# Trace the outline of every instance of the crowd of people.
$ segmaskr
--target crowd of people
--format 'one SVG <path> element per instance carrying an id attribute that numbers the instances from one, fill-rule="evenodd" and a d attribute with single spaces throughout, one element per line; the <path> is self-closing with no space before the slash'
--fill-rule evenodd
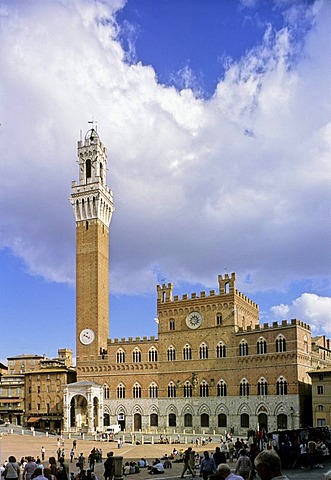
<path id="1" fill-rule="evenodd" d="M 151 475 L 164 473 L 166 468 L 172 468 L 172 462 L 183 463 L 181 478 L 183 479 L 187 473 L 192 477 L 199 476 L 204 480 L 253 480 L 258 476 L 262 480 L 287 480 L 281 472 L 281 464 L 285 468 L 305 468 L 310 469 L 323 467 L 323 461 L 329 457 L 331 442 L 330 430 L 307 431 L 301 430 L 297 432 L 283 432 L 279 434 L 257 435 L 252 434 L 247 440 L 240 438 L 235 439 L 228 435 L 224 438 L 221 436 L 219 443 L 211 452 L 205 450 L 202 455 L 194 451 L 195 441 L 192 441 L 192 446 L 181 450 L 175 447 L 169 455 L 165 453 L 161 458 L 155 458 L 150 464 L 145 457 L 135 461 L 118 462 L 119 457 L 115 457 L 113 452 L 108 452 L 104 462 L 101 448 L 93 448 L 86 459 L 82 453 L 78 454 L 76 440 L 74 440 L 70 451 L 69 458 L 65 459 L 64 439 L 58 438 L 56 455 L 46 459 L 46 450 L 43 445 L 40 450 L 40 457 L 25 456 L 18 461 L 11 455 L 1 468 L 2 477 L 9 480 L 98 480 L 95 471 L 97 462 L 104 467 L 103 475 L 105 480 L 112 480 L 116 477 L 138 473 L 144 468 Z M 208 437 L 208 446 L 212 442 Z M 102 469 L 98 468 L 99 475 Z"/>

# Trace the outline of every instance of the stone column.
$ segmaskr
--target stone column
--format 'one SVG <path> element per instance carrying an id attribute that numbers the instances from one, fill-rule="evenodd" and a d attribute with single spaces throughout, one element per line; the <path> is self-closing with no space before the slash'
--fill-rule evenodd
<path id="1" fill-rule="evenodd" d="M 122 480 L 123 478 L 123 457 L 121 456 L 114 456 L 114 480 Z"/>

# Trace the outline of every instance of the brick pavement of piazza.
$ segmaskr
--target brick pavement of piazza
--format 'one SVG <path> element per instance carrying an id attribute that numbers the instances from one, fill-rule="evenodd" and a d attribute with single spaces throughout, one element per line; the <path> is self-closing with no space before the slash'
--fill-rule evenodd
<path id="1" fill-rule="evenodd" d="M 174 446 L 179 450 L 187 448 L 188 445 L 182 444 L 171 445 L 159 444 L 155 444 L 133 445 L 126 442 L 120 450 L 115 442 L 99 442 L 92 440 L 87 440 L 77 439 L 77 454 L 82 453 L 86 459 L 93 448 L 102 448 L 103 454 L 103 462 L 108 451 L 113 451 L 115 456 L 119 455 L 123 457 L 123 461 L 137 460 L 142 457 L 147 458 L 150 464 L 157 457 L 162 457 L 166 452 L 169 456 Z M 38 436 L 29 436 L 10 434 L 4 434 L 0 436 L 0 457 L 2 464 L 9 455 L 14 455 L 18 460 L 23 456 L 30 455 L 36 457 L 41 457 L 41 447 L 44 446 L 46 450 L 46 461 L 51 455 L 56 457 L 57 443 L 57 436 L 44 437 Z M 331 463 L 330 459 L 324 465 L 324 469 L 304 470 L 284 470 L 283 473 L 287 475 L 290 480 L 323 480 L 325 473 L 331 469 Z M 141 469 L 140 473 L 129 475 L 130 480 L 141 480 L 153 478 L 156 480 L 179 479 L 182 469 L 182 463 L 173 463 L 173 468 L 165 470 L 165 475 L 149 475 L 146 469 Z M 210 452 L 214 451 L 216 443 L 212 443 L 207 446 L 194 447 L 195 451 L 202 452 L 207 449 Z M 103 480 L 103 463 L 96 464 L 95 472 L 99 480 Z M 64 447 L 67 459 L 69 456 L 69 452 L 72 446 L 72 439 L 65 439 Z M 78 472 L 74 461 L 70 466 L 70 472 Z M 184 478 L 191 478 L 188 475 Z M 234 463 L 229 466 L 234 467 Z M 47 461 L 43 463 L 47 465 Z M 259 480 L 257 476 L 255 480 Z"/>

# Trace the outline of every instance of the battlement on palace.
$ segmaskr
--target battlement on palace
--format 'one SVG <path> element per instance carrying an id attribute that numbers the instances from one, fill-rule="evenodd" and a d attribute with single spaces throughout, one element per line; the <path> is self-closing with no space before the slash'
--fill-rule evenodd
<path id="1" fill-rule="evenodd" d="M 235 288 L 236 274 L 232 273 L 231 275 L 227 274 L 218 276 L 219 290 L 217 293 L 214 289 L 206 293 L 206 291 L 202 291 L 198 294 L 196 293 L 177 295 L 173 295 L 173 283 L 157 285 L 157 299 L 158 303 L 166 303 L 170 302 L 174 303 L 189 300 L 195 299 L 199 299 L 213 297 L 225 297 L 229 295 L 238 297 L 253 307 L 258 309 L 258 305 L 253 301 L 237 289 Z"/>
<path id="2" fill-rule="evenodd" d="M 148 336 L 145 336 L 141 337 L 137 337 L 133 338 L 133 337 L 124 338 L 118 339 L 120 338 L 108 339 L 108 343 L 115 344 L 130 344 L 134 343 L 151 342 L 156 342 L 157 340 L 158 339 L 154 336 L 146 337 Z"/>
<path id="3" fill-rule="evenodd" d="M 296 325 L 306 329 L 310 331 L 310 326 L 304 322 L 297 319 L 291 319 L 290 321 L 284 320 L 282 320 L 279 324 L 276 320 L 271 326 L 269 323 L 250 325 L 245 328 L 239 326 L 238 333 L 246 332 L 249 332 L 265 330 L 281 328 L 288 327 Z"/>

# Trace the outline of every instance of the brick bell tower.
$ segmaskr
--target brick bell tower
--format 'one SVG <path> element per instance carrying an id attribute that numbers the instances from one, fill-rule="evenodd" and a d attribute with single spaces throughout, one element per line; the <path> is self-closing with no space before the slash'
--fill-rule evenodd
<path id="1" fill-rule="evenodd" d="M 70 201 L 73 207 L 76 223 L 76 348 L 77 364 L 95 359 L 107 350 L 107 340 L 109 336 L 109 226 L 114 209 L 113 202 L 113 193 L 106 184 L 107 152 L 99 137 L 96 129 L 92 128 L 86 134 L 84 140 L 78 141 L 79 182 L 73 181 Z"/>

